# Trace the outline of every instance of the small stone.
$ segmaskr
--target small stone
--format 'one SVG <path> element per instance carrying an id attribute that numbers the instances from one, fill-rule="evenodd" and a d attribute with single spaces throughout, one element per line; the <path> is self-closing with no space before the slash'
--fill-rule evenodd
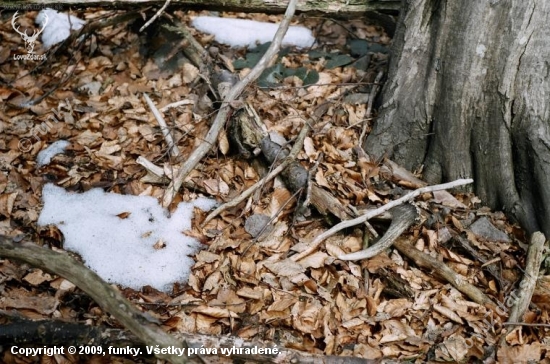
<path id="1" fill-rule="evenodd" d="M 268 230 L 266 226 L 270 221 L 270 217 L 266 215 L 260 214 L 255 214 L 246 219 L 244 229 L 248 233 L 254 238 L 258 237 L 259 234 Z"/>
<path id="2" fill-rule="evenodd" d="M 507 234 L 498 229 L 491 223 L 487 217 L 483 217 L 474 222 L 470 227 L 471 231 L 478 237 L 490 241 L 499 242 L 510 243 L 511 241 Z"/>

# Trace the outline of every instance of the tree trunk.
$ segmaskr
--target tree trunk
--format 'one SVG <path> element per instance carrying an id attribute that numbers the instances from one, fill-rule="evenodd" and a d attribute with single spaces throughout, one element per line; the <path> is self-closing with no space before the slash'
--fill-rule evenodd
<path id="1" fill-rule="evenodd" d="M 539 230 L 550 236 L 550 158 L 549 111 L 550 31 L 550 2 L 535 0 L 514 1 L 508 0 L 470 1 L 462 0 L 409 0 L 405 2 L 394 40 L 394 55 L 390 63 L 389 79 L 384 87 L 380 113 L 373 130 L 365 144 L 365 149 L 375 156 L 388 155 L 398 163 L 411 170 L 423 167 L 425 179 L 432 183 L 469 177 L 474 179 L 475 191 L 485 203 L 496 209 L 502 209 L 515 218 L 530 233 Z"/>

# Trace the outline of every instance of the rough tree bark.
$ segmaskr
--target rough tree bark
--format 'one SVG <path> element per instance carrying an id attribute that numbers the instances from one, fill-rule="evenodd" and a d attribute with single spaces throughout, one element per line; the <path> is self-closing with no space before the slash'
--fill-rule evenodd
<path id="1" fill-rule="evenodd" d="M 376 156 L 387 154 L 400 164 L 411 170 L 424 166 L 424 176 L 431 183 L 470 177 L 474 179 L 475 192 L 491 207 L 504 210 L 531 233 L 541 229 L 548 237 L 550 233 L 550 137 L 549 133 L 550 47 L 550 2 L 535 0 L 514 1 L 510 0 L 469 1 L 464 0 L 409 0 L 403 2 L 403 8 L 394 40 L 394 55 L 390 63 L 389 78 L 383 90 L 381 111 L 371 134 L 365 144 L 365 150 Z"/>

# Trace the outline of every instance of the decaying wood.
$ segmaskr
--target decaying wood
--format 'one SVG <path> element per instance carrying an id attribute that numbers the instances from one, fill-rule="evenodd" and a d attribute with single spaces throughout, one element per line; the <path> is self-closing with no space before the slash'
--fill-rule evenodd
<path id="1" fill-rule="evenodd" d="M 328 215 L 330 212 L 341 220 L 348 220 L 357 216 L 354 213 L 349 207 L 344 205 L 332 194 L 314 183 L 312 183 L 311 188 L 311 199 L 310 203 L 317 209 L 317 211 L 324 215 Z"/>
<path id="2" fill-rule="evenodd" d="M 399 238 L 394 241 L 394 247 L 401 253 L 413 261 L 417 265 L 440 276 L 452 285 L 458 290 L 477 303 L 497 312 L 498 306 L 487 296 L 483 292 L 473 285 L 467 282 L 466 278 L 457 273 L 445 264 L 437 259 L 416 249 L 408 239 Z"/>
<path id="3" fill-rule="evenodd" d="M 297 2 L 297 11 L 302 12 L 311 12 L 333 14 L 343 16 L 354 16 L 359 17 L 377 10 L 399 10 L 401 1 L 395 0 L 374 0 L 369 1 L 353 0 L 313 1 L 301 0 Z M 249 0 L 245 1 L 237 0 L 202 0 L 198 2 L 195 0 L 172 0 L 171 2 L 173 7 L 179 6 L 183 9 L 198 9 L 196 8 L 215 10 L 272 13 L 282 13 L 286 8 L 289 2 L 288 0 L 275 1 L 259 0 Z M 137 4 L 144 7 L 153 5 L 162 6 L 167 0 L 93 0 L 89 1 L 75 0 L 21 0 L 17 1 L 0 1 L 0 7 L 18 10 L 29 8 L 33 5 L 43 7 L 58 5 L 71 6 L 69 5 L 111 7 L 115 6 L 121 8 L 135 7 Z"/>
<path id="4" fill-rule="evenodd" d="M 543 260 L 543 255 L 545 248 L 546 238 L 544 234 L 540 232 L 536 232 L 532 234 L 528 250 L 525 270 L 523 278 L 519 285 L 519 291 L 514 297 L 514 299 L 510 314 L 507 321 L 508 325 L 517 324 L 523 320 L 523 317 L 529 306 L 539 277 L 539 272 L 541 264 Z M 502 335 L 500 341 L 500 345 L 505 345 L 506 335 Z"/>
<path id="5" fill-rule="evenodd" d="M 310 243 L 308 249 L 305 250 L 291 257 L 292 260 L 297 261 L 313 253 L 324 240 L 342 230 L 365 222 L 374 217 L 395 207 L 411 200 L 424 193 L 448 189 L 472 183 L 473 179 L 460 179 L 455 181 L 438 185 L 424 187 L 417 189 L 396 200 L 392 201 L 381 207 L 370 211 L 363 215 L 351 220 L 344 221 L 332 227 L 332 228 L 321 234 Z"/>
<path id="6" fill-rule="evenodd" d="M 392 222 L 386 232 L 377 243 L 363 250 L 356 252 L 339 256 L 338 259 L 343 260 L 358 260 L 371 258 L 379 254 L 390 247 L 396 239 L 412 225 L 418 216 L 416 208 L 411 205 L 403 205 L 392 208 L 390 211 L 393 217 Z"/>
<path id="7" fill-rule="evenodd" d="M 103 309 L 111 314 L 146 345 L 159 346 L 164 348 L 171 347 L 185 349 L 184 344 L 163 331 L 157 324 L 153 323 L 138 310 L 118 291 L 105 282 L 95 273 L 68 255 L 55 252 L 49 249 L 41 247 L 29 242 L 15 243 L 8 237 L 0 236 L 0 257 L 11 259 L 24 262 L 67 279 L 84 291 Z M 188 358 L 172 354 L 158 354 L 159 358 L 168 360 L 173 363 L 186 363 Z"/>
<path id="8" fill-rule="evenodd" d="M 203 158 L 217 141 L 219 134 L 226 122 L 231 109 L 231 103 L 236 100 L 248 85 L 259 77 L 264 70 L 269 66 L 278 53 L 284 36 L 289 26 L 295 11 L 296 4 L 296 0 L 290 0 L 283 20 L 280 24 L 272 42 L 266 52 L 259 61 L 244 78 L 231 88 L 228 93 L 224 98 L 222 104 L 210 129 L 204 138 L 203 142 L 194 150 L 180 169 L 168 187 L 162 202 L 163 207 L 168 207 L 178 192 L 184 180 L 187 176 Z"/>
<path id="9" fill-rule="evenodd" d="M 123 330 L 118 329 L 52 320 L 40 320 L 38 321 L 26 319 L 19 317 L 9 317 L 9 323 L 0 325 L 0 341 L 4 345 L 26 345 L 39 346 L 72 345 L 77 346 L 84 345 L 108 347 L 111 346 L 123 348 L 129 346 L 137 348 L 143 347 L 143 343 L 134 335 Z M 0 317 L 5 316 L 4 313 L 0 313 Z"/>

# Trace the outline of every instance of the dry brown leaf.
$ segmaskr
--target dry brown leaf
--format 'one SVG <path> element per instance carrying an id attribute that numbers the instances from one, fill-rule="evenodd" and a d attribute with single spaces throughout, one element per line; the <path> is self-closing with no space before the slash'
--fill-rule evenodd
<path id="1" fill-rule="evenodd" d="M 412 303 L 407 299 L 394 299 L 383 302 L 379 305 L 378 309 L 383 312 L 389 315 L 389 317 L 401 317 L 412 307 Z"/>
<path id="2" fill-rule="evenodd" d="M 17 198 L 18 192 L 12 192 L 14 193 L 5 194 L 1 194 L 0 197 L 0 214 L 6 217 L 10 217 L 12 213 L 15 200 Z"/>
<path id="3" fill-rule="evenodd" d="M 195 332 L 202 333 L 202 334 L 219 335 L 221 334 L 222 329 L 221 325 L 215 325 L 219 318 L 208 315 L 197 313 L 199 314 L 195 314 Z"/>
<path id="4" fill-rule="evenodd" d="M 217 179 L 209 179 L 203 181 L 202 184 L 209 194 L 213 196 L 226 196 L 229 192 L 229 187 L 224 181 Z"/>
<path id="5" fill-rule="evenodd" d="M 541 358 L 542 350 L 541 344 L 537 342 L 533 342 L 532 344 L 524 344 L 520 346 L 501 346 L 497 353 L 497 356 L 499 364 L 528 363 L 531 362 L 540 362 Z"/>
<path id="6" fill-rule="evenodd" d="M 346 254 L 346 252 L 338 245 L 333 242 L 326 242 L 325 244 L 327 253 L 332 257 L 338 257 L 338 256 Z"/>
<path id="7" fill-rule="evenodd" d="M 316 252 L 314 253 L 309 255 L 302 259 L 298 262 L 303 268 L 320 268 L 322 267 L 327 263 L 325 263 L 329 257 L 326 253 L 322 252 Z M 330 264 L 330 262 L 326 262 L 329 264 Z"/>
<path id="8" fill-rule="evenodd" d="M 209 276 L 208 277 L 204 283 L 203 288 L 203 290 L 207 291 L 211 291 L 217 288 L 218 288 L 222 281 L 222 275 L 220 271 L 216 271 Z"/>
<path id="9" fill-rule="evenodd" d="M 447 191 L 443 190 L 441 191 L 434 191 L 433 193 L 434 197 L 434 201 L 443 205 L 455 208 L 461 208 L 466 209 L 466 206 L 459 201 L 451 194 Z"/>
<path id="10" fill-rule="evenodd" d="M 267 311 L 283 311 L 287 309 L 291 306 L 295 304 L 297 302 L 297 298 L 293 297 L 291 298 L 281 299 L 274 302 L 267 308 Z"/>
<path id="11" fill-rule="evenodd" d="M 199 262 L 210 263 L 220 260 L 220 255 L 210 252 L 206 250 L 201 250 L 196 256 L 196 257 Z"/>
<path id="12" fill-rule="evenodd" d="M 313 141 L 310 137 L 306 137 L 304 141 L 304 150 L 310 161 L 316 161 L 318 157 L 318 153 L 316 150 L 315 145 Z"/>
<path id="13" fill-rule="evenodd" d="M 102 136 L 102 134 L 98 132 L 93 132 L 89 130 L 85 130 L 85 131 L 79 134 L 76 138 L 76 142 L 81 145 L 89 147 L 95 144 Z"/>
<path id="14" fill-rule="evenodd" d="M 456 322 L 457 323 L 462 325 L 463 323 L 462 319 L 454 312 L 451 310 L 447 308 L 437 304 L 433 305 L 434 310 L 440 313 L 444 316 Z"/>
<path id="15" fill-rule="evenodd" d="M 192 312 L 216 318 L 229 318 L 227 317 L 237 318 L 238 316 L 237 314 L 231 311 L 227 308 L 219 307 L 210 307 L 202 305 L 200 306 L 192 309 Z M 198 315 L 197 317 L 197 322 L 198 320 Z"/>
<path id="16" fill-rule="evenodd" d="M 317 300 L 310 300 L 312 301 L 300 302 L 296 302 L 292 308 L 291 313 L 293 317 L 293 324 L 294 328 L 308 334 L 312 334 L 316 337 L 321 337 L 320 329 L 322 324 L 322 318 L 320 315 L 322 311 L 322 304 Z"/>
<path id="17" fill-rule="evenodd" d="M 229 151 L 230 147 L 229 141 L 226 134 L 225 130 L 221 130 L 218 137 L 218 147 L 220 151 L 223 155 L 227 155 Z"/>
<path id="18" fill-rule="evenodd" d="M 383 329 L 380 334 L 381 335 L 380 344 L 384 344 L 399 341 L 405 340 L 410 337 L 416 337 L 416 335 L 411 327 L 402 322 L 398 320 L 392 319 L 381 322 Z"/>
<path id="19" fill-rule="evenodd" d="M 99 152 L 102 154 L 106 155 L 110 155 L 121 150 L 122 149 L 120 145 L 119 146 L 118 141 L 114 140 L 115 141 L 107 141 L 102 143 Z"/>
<path id="20" fill-rule="evenodd" d="M 243 287 L 237 291 L 237 295 L 248 298 L 252 299 L 259 300 L 263 298 L 263 294 L 262 290 L 258 287 L 254 288 L 247 287 Z"/>
<path id="21" fill-rule="evenodd" d="M 38 269 L 34 269 L 31 273 L 27 274 L 23 279 L 29 283 L 34 286 L 37 286 L 46 281 L 50 281 L 54 278 L 49 274 L 45 273 L 42 270 Z"/>
<path id="22" fill-rule="evenodd" d="M 121 219 L 125 219 L 129 217 L 131 214 L 131 212 L 122 212 L 122 213 L 115 215 Z"/>

